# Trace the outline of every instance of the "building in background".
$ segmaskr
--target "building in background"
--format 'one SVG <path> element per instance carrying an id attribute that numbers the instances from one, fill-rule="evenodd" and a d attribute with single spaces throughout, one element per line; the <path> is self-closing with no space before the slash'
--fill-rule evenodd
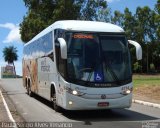
<path id="1" fill-rule="evenodd" d="M 15 77 L 14 68 L 14 67 L 10 65 L 6 65 L 5 67 L 1 67 L 1 78 L 14 78 Z"/>

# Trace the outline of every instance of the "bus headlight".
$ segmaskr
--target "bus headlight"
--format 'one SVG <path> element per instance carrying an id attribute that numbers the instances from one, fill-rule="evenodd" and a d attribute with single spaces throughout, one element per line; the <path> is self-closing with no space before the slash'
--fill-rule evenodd
<path id="1" fill-rule="evenodd" d="M 126 95 L 130 94 L 132 91 L 129 89 L 128 89 L 124 91 L 120 94 Z"/>
<path id="2" fill-rule="evenodd" d="M 69 101 L 68 104 L 71 105 L 74 103 L 71 101 Z"/>
<path id="3" fill-rule="evenodd" d="M 68 87 L 66 87 L 65 90 L 69 93 L 76 96 L 81 96 L 85 94 L 85 93 L 75 90 L 72 89 Z"/>
<path id="4" fill-rule="evenodd" d="M 130 94 L 132 92 L 130 90 L 126 90 L 126 94 Z"/>
<path id="5" fill-rule="evenodd" d="M 72 93 L 73 95 L 77 95 L 79 93 L 75 90 L 73 90 Z"/>
<path id="6" fill-rule="evenodd" d="M 75 90 L 73 90 L 72 93 L 73 95 L 80 96 L 84 95 L 85 93 Z"/>

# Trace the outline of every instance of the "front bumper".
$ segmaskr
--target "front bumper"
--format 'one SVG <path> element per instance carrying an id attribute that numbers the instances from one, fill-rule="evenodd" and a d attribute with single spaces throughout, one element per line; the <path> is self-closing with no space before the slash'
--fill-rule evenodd
<path id="1" fill-rule="evenodd" d="M 63 106 L 65 109 L 70 110 L 89 110 L 104 109 L 121 108 L 129 108 L 131 106 L 132 102 L 132 93 L 127 95 L 124 95 L 123 97 L 112 99 L 87 99 L 77 96 L 73 95 L 69 93 L 66 93 L 66 101 L 65 106 Z M 98 103 L 109 103 L 109 105 L 105 106 L 98 106 Z"/>

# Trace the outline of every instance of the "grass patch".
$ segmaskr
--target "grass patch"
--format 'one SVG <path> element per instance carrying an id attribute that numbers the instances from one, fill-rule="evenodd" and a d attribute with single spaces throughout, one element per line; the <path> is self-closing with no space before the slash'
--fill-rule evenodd
<path id="1" fill-rule="evenodd" d="M 133 75 L 133 81 L 134 87 L 145 86 L 160 86 L 160 75 Z"/>
<path id="2" fill-rule="evenodd" d="M 144 101 L 156 103 L 160 104 L 160 75 L 133 75 L 133 82 L 134 86 L 133 93 L 134 99 L 142 100 Z"/>

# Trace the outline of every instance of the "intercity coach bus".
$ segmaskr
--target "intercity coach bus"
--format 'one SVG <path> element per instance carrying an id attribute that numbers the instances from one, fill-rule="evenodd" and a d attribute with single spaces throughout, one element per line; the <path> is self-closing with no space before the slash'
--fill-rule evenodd
<path id="1" fill-rule="evenodd" d="M 136 50 L 136 54 L 137 60 L 142 60 L 142 51 L 141 47 L 137 42 L 126 39 L 125 33 L 123 29 L 117 26 L 110 23 L 99 22 L 93 21 L 81 21 L 67 20 L 65 21 L 58 21 L 54 23 L 41 32 L 37 35 L 30 41 L 24 45 L 23 68 L 23 82 L 24 86 L 27 90 L 27 92 L 30 96 L 34 93 L 52 102 L 53 108 L 57 111 L 61 108 L 68 110 L 87 110 L 100 109 L 123 108 L 127 108 L 131 106 L 132 100 L 132 92 L 133 88 L 132 81 L 131 60 L 130 59 L 129 44 L 135 45 Z"/>

